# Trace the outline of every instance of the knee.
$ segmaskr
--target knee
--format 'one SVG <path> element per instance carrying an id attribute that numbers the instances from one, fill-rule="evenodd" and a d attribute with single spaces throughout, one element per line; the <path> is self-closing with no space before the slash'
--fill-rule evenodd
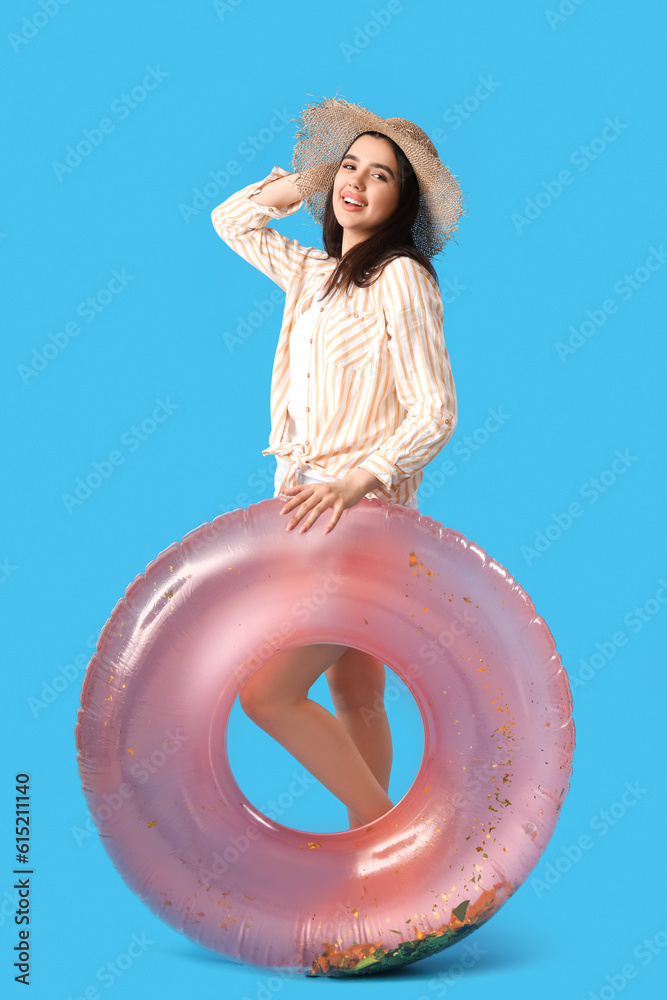
<path id="1" fill-rule="evenodd" d="M 355 650 L 345 663 L 340 662 L 340 669 L 332 670 L 328 678 L 331 696 L 336 710 L 346 712 L 358 712 L 364 709 L 384 710 L 385 669 L 383 663 L 379 659 Z"/>
<path id="2" fill-rule="evenodd" d="M 253 676 L 248 679 L 239 692 L 239 702 L 245 714 L 254 722 L 259 725 L 269 720 L 276 710 L 276 699 L 272 698 L 271 693 L 256 672 Z"/>

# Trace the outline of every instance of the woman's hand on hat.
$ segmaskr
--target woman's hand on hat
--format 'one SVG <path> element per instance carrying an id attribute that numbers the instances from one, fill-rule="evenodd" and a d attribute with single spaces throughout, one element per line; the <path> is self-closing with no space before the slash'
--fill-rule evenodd
<path id="1" fill-rule="evenodd" d="M 357 504 L 365 494 L 381 486 L 380 480 L 364 469 L 356 469 L 342 479 L 331 482 L 297 486 L 285 488 L 281 492 L 292 497 L 280 511 L 280 515 L 296 511 L 286 527 L 287 531 L 294 529 L 303 518 L 303 523 L 299 529 L 300 533 L 306 532 L 327 509 L 333 508 L 333 514 L 325 529 L 325 533 L 330 532 L 339 520 L 344 510 Z"/>

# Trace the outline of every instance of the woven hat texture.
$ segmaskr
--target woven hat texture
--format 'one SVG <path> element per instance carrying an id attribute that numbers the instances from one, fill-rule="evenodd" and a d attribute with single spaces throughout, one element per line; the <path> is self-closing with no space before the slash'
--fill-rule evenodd
<path id="1" fill-rule="evenodd" d="M 327 192 L 333 182 L 341 157 L 350 144 L 364 131 L 378 131 L 394 140 L 405 154 L 416 174 L 420 192 L 420 205 L 412 231 L 415 244 L 429 259 L 438 254 L 457 228 L 457 222 L 463 210 L 460 187 L 451 171 L 442 163 L 432 142 L 423 130 L 408 120 L 401 118 L 383 119 L 361 106 L 349 103 L 339 96 L 308 105 L 300 114 L 292 158 L 292 170 L 301 172 L 318 166 L 323 169 L 325 191 L 310 192 L 303 197 L 308 211 L 318 223 L 322 223 Z"/>

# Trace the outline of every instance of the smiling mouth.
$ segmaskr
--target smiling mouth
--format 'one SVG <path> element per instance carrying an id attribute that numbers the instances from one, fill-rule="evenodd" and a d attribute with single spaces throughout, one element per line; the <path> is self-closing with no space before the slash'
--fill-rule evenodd
<path id="1" fill-rule="evenodd" d="M 350 196 L 342 196 L 343 203 L 351 207 L 358 208 L 362 208 L 367 206 L 365 204 L 355 199 Z"/>

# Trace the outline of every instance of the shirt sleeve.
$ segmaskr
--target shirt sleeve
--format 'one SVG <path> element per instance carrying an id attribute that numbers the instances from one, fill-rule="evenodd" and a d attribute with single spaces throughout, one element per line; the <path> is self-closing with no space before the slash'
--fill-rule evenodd
<path id="1" fill-rule="evenodd" d="M 392 260 L 384 269 L 382 295 L 397 397 L 407 415 L 398 428 L 382 445 L 358 466 L 371 472 L 388 488 L 396 485 L 418 472 L 436 456 L 453 434 L 457 417 L 456 397 L 449 358 L 444 339 L 442 298 L 436 283 L 428 272 L 413 259 L 404 256 Z"/>
<path id="2" fill-rule="evenodd" d="M 290 280 L 298 271 L 311 248 L 302 247 L 298 241 L 290 239 L 267 226 L 271 218 L 281 219 L 296 212 L 303 203 L 303 198 L 282 209 L 255 204 L 250 198 L 272 180 L 288 175 L 290 171 L 275 165 L 270 174 L 261 181 L 249 185 L 235 193 L 213 210 L 211 217 L 215 230 L 228 246 L 274 281 L 285 292 Z"/>

